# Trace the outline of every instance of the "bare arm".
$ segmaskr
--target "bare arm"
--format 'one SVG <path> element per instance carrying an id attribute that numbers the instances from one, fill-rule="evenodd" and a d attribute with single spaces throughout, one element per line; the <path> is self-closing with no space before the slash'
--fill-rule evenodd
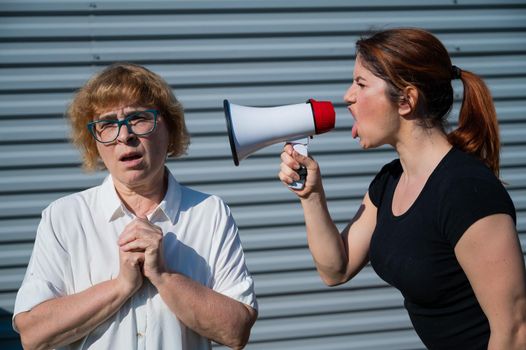
<path id="1" fill-rule="evenodd" d="M 14 322 L 20 333 L 22 342 L 25 349 L 47 349 L 69 344 L 85 336 L 103 322 L 118 311 L 121 307 L 135 292 L 142 284 L 142 276 L 140 271 L 139 264 L 143 259 L 143 253 L 122 253 L 121 258 L 121 271 L 117 279 L 102 282 L 79 293 L 45 301 L 29 311 L 18 314 L 15 318 Z"/>
<path id="2" fill-rule="evenodd" d="M 364 267 L 368 260 L 370 240 L 376 224 L 376 216 L 377 210 L 370 200 L 368 194 L 366 194 L 357 213 L 346 228 L 340 233 L 333 221 L 328 210 L 319 168 L 317 163 L 312 159 L 293 152 L 291 145 L 286 145 L 282 156 L 281 170 L 279 176 L 282 182 L 288 184 L 300 178 L 293 169 L 297 169 L 300 164 L 304 165 L 308 172 L 305 188 L 300 191 L 294 191 L 300 199 L 304 212 L 309 247 L 322 280 L 328 285 L 337 285 L 345 282 L 352 278 Z"/>
<path id="3" fill-rule="evenodd" d="M 478 300 L 489 321 L 491 332 L 490 340 L 488 349 L 493 350 L 508 349 L 526 349 L 526 275 L 522 252 L 513 221 L 509 215 L 503 214 L 496 214 L 481 219 L 472 225 L 464 234 L 455 247 L 455 253 L 471 284 Z"/>
<path id="4" fill-rule="evenodd" d="M 163 234 L 160 228 L 151 224 L 147 219 L 137 219 L 127 227 L 121 236 L 119 242 L 123 251 L 144 251 L 145 256 L 144 271 L 144 276 L 148 278 L 157 289 L 161 297 L 175 315 L 187 326 L 202 336 L 235 349 L 242 349 L 248 341 L 251 328 L 257 319 L 257 312 L 251 307 L 219 293 L 179 273 L 166 271 L 162 251 Z"/>
<path id="5" fill-rule="evenodd" d="M 251 328 L 257 317 L 257 312 L 249 306 L 216 292 L 181 274 L 166 272 L 156 278 L 150 279 L 159 292 L 163 300 L 183 323 L 203 336 L 235 349 L 242 349 L 248 341 Z"/>

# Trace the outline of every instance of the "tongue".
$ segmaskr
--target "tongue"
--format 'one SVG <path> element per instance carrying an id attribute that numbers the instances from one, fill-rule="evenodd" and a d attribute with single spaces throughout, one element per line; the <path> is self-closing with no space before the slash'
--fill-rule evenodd
<path id="1" fill-rule="evenodd" d="M 355 123 L 352 128 L 352 138 L 356 138 L 358 135 L 357 127 Z"/>

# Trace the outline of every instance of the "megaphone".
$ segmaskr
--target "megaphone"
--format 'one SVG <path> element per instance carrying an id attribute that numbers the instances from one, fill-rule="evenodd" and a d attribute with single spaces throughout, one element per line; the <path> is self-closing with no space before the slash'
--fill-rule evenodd
<path id="1" fill-rule="evenodd" d="M 224 99 L 224 110 L 233 160 L 237 167 L 239 162 L 258 150 L 267 146 L 280 142 L 291 143 L 296 151 L 306 156 L 308 155 L 308 138 L 331 130 L 335 127 L 335 109 L 330 101 L 318 101 L 310 99 L 304 103 L 272 107 L 252 107 L 233 104 Z M 303 189 L 307 169 L 300 169 L 299 174 L 302 179 L 289 186 L 295 189 Z"/>

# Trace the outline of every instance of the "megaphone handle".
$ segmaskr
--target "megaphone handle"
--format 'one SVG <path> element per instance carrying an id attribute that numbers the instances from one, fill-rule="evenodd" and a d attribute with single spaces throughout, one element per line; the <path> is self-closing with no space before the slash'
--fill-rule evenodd
<path id="1" fill-rule="evenodd" d="M 307 175 L 307 170 L 305 166 L 301 165 L 299 169 L 295 171 L 300 175 L 300 180 L 294 182 L 288 185 L 291 188 L 297 190 L 302 190 L 304 187 Z M 293 147 L 295 151 L 305 156 L 308 156 L 308 138 L 306 139 L 301 139 L 301 141 L 288 141 Z"/>

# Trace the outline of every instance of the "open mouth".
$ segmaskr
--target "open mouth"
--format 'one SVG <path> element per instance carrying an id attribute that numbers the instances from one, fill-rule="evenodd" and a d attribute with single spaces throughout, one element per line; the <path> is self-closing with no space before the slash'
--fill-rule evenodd
<path id="1" fill-rule="evenodd" d="M 138 153 L 128 153 L 130 154 L 126 154 L 122 156 L 121 156 L 119 160 L 125 162 L 136 160 L 142 158 L 142 155 Z"/>
<path id="2" fill-rule="evenodd" d="M 352 127 L 352 137 L 353 139 L 358 137 L 358 129 L 356 123 L 357 122 L 355 122 Z"/>

